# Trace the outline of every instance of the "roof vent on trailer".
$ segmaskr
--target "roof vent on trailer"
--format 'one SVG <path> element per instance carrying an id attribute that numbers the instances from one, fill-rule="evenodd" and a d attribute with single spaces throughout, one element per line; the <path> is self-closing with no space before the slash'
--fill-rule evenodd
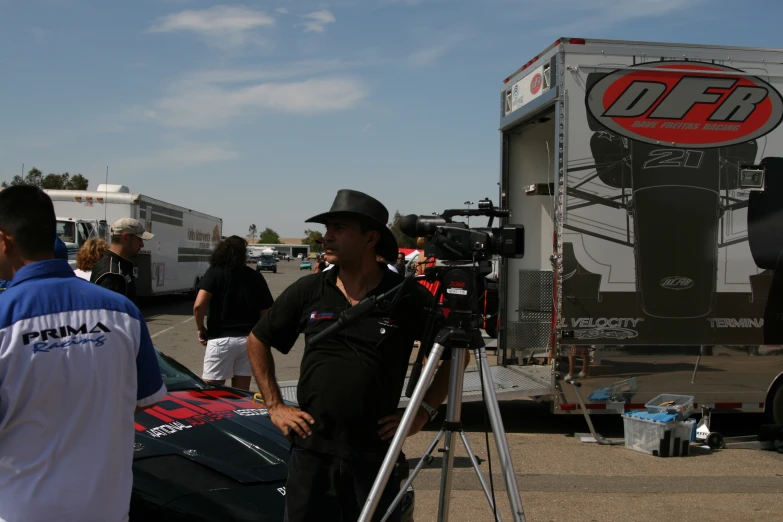
<path id="1" fill-rule="evenodd" d="M 99 184 L 96 190 L 98 192 L 125 193 L 131 193 L 128 187 L 123 185 L 109 184 Z"/>

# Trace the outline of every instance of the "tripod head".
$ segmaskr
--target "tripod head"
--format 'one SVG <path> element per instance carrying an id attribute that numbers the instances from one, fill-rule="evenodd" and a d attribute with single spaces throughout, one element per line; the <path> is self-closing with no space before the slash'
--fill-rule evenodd
<path id="1" fill-rule="evenodd" d="M 411 370 L 411 374 L 404 394 L 410 399 L 422 373 L 424 357 L 434 343 L 449 347 L 456 346 L 476 349 L 485 345 L 478 326 L 483 323 L 483 297 L 486 284 L 486 275 L 492 272 L 491 262 L 483 261 L 473 264 L 448 262 L 425 269 L 425 281 L 438 283 L 435 298 L 441 302 L 429 316 L 419 351 Z"/>
<path id="2" fill-rule="evenodd" d="M 435 297 L 442 300 L 442 306 L 445 310 L 445 326 L 456 328 L 477 329 L 483 321 L 482 313 L 483 309 L 481 304 L 486 285 L 486 276 L 492 272 L 492 266 L 490 261 L 480 261 L 476 263 L 456 262 L 447 262 L 425 269 L 425 281 L 439 283 Z"/>

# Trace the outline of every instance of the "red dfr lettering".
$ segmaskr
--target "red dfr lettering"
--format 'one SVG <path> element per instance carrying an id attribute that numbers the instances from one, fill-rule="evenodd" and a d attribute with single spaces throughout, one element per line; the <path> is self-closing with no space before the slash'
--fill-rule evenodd
<path id="1" fill-rule="evenodd" d="M 173 422 L 173 419 L 165 415 L 163 411 L 158 411 L 160 406 L 155 406 L 144 410 L 145 413 L 153 416 L 166 423 Z"/>
<path id="2" fill-rule="evenodd" d="M 197 406 L 188 403 L 171 395 L 168 396 L 168 397 L 159 403 L 154 409 L 175 419 L 186 419 L 205 411 Z M 164 407 L 167 403 L 172 403 L 180 405 L 184 407 L 176 408 L 177 407 L 171 409 Z"/>
<path id="3" fill-rule="evenodd" d="M 224 397 L 238 398 L 240 397 L 232 393 L 220 390 L 206 390 L 203 392 L 190 391 L 184 392 L 176 392 L 172 393 L 173 396 L 184 400 L 191 403 L 195 402 L 199 407 L 211 412 L 218 412 L 231 411 L 235 409 L 234 402 L 221 399 Z"/>
<path id="4" fill-rule="evenodd" d="M 177 398 L 178 401 L 183 401 L 190 404 L 192 407 L 212 412 L 230 411 L 235 408 L 226 404 L 227 401 L 220 400 L 220 398 L 212 396 L 206 392 L 186 391 L 188 392 L 174 392 L 172 395 Z M 207 390 L 211 392 L 218 390 Z M 197 402 L 198 406 L 193 405 Z"/>

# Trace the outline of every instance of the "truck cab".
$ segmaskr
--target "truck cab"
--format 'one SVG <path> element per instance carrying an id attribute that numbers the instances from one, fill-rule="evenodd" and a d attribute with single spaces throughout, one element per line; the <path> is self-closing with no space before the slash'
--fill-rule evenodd
<path id="1" fill-rule="evenodd" d="M 69 264 L 75 268 L 75 256 L 87 240 L 92 237 L 101 238 L 108 241 L 108 226 L 105 220 L 81 220 L 76 218 L 66 217 L 56 217 L 56 232 L 58 236 L 66 245 L 68 249 L 69 259 Z"/>

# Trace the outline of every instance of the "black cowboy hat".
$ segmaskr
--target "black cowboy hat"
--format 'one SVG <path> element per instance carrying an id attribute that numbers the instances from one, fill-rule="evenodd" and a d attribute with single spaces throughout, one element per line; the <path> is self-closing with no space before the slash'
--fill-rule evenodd
<path id="1" fill-rule="evenodd" d="M 310 218 L 305 222 L 312 222 L 326 224 L 328 220 L 337 216 L 344 216 L 359 220 L 370 226 L 371 228 L 380 232 L 380 240 L 376 246 L 376 254 L 381 256 L 387 261 L 395 259 L 398 249 L 396 240 L 387 225 L 389 216 L 388 210 L 381 202 L 364 193 L 348 189 L 339 190 L 329 211 Z"/>

